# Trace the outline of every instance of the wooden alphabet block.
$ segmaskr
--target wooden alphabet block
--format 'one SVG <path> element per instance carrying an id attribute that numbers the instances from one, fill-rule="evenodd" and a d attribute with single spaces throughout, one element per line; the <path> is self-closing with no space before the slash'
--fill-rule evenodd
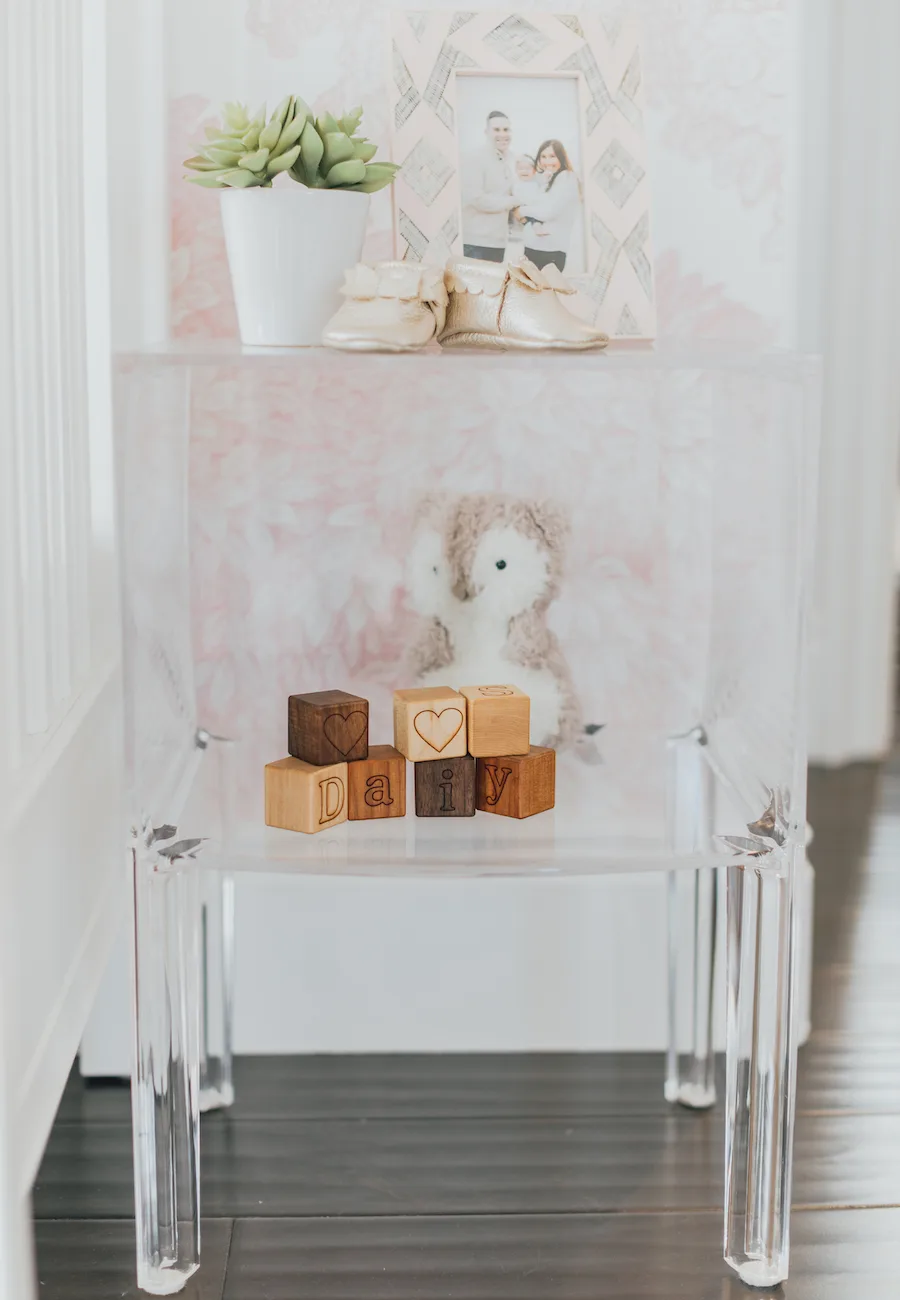
<path id="1" fill-rule="evenodd" d="M 265 767 L 265 819 L 267 825 L 310 834 L 332 828 L 348 819 L 348 764 L 344 762 L 320 766 L 313 765 L 293 757 L 288 757 L 269 764 Z"/>
<path id="2" fill-rule="evenodd" d="M 368 750 L 368 725 L 369 705 L 367 700 L 340 690 L 331 690 L 289 696 L 288 750 L 293 757 L 318 766 L 343 761 L 354 761 L 366 758 Z"/>
<path id="3" fill-rule="evenodd" d="M 415 809 L 417 817 L 470 817 L 475 815 L 475 759 L 467 756 L 419 762 L 415 766 Z"/>
<path id="4" fill-rule="evenodd" d="M 527 754 L 477 758 L 476 805 L 479 810 L 520 819 L 554 808 L 555 799 L 555 751 L 550 748 L 531 746 Z"/>
<path id="5" fill-rule="evenodd" d="M 401 689 L 394 692 L 394 746 L 412 762 L 432 761 L 440 756 L 447 759 L 465 756 L 467 752 L 466 717 L 466 700 L 450 687 Z"/>
<path id="6" fill-rule="evenodd" d="M 530 745 L 530 698 L 517 687 L 510 685 L 461 686 L 460 691 L 467 701 L 467 743 L 469 753 L 476 757 L 488 757 L 499 754 L 510 755 L 528 754 Z"/>
<path id="7" fill-rule="evenodd" d="M 368 758 L 348 764 L 349 772 L 349 817 L 351 821 L 393 817 L 406 817 L 406 759 L 393 745 L 369 746 Z"/>

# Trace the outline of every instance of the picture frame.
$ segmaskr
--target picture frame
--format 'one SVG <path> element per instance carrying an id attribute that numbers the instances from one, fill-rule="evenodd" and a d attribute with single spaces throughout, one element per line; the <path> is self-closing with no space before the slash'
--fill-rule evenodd
<path id="1" fill-rule="evenodd" d="M 501 260 L 495 248 L 503 243 L 504 218 L 480 219 L 470 179 L 479 150 L 492 150 L 484 108 L 491 104 L 490 119 L 508 116 L 512 143 L 503 165 L 513 176 L 513 195 L 528 185 L 529 163 L 535 163 L 539 183 L 548 189 L 558 184 L 535 160 L 539 144 L 564 144 L 565 167 L 575 173 L 579 203 L 560 234 L 558 222 L 520 214 L 545 214 L 546 200 L 510 209 L 508 241 L 502 254 L 507 260 L 530 249 L 566 245 L 557 263 L 578 288 L 581 313 L 613 337 L 651 340 L 657 335 L 650 216 L 650 181 L 646 142 L 640 28 L 634 19 L 587 14 L 394 10 L 391 15 L 391 119 L 393 159 L 401 166 L 393 187 L 395 257 L 441 264 L 490 240 L 489 260 Z M 537 129 L 544 121 L 564 124 L 553 141 L 554 131 Z M 554 166 L 551 148 L 544 161 Z"/>

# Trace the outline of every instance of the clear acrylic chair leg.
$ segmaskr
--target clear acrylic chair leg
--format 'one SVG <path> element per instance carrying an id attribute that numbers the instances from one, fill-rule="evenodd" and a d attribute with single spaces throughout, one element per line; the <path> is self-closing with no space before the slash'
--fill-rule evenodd
<path id="1" fill-rule="evenodd" d="M 718 872 L 713 867 L 695 871 L 672 871 L 668 878 L 668 1045 L 666 1065 L 665 1099 L 698 1109 L 710 1108 L 716 1101 L 713 1017 L 718 885 Z M 700 727 L 685 735 L 672 738 L 669 743 L 668 823 L 672 850 L 679 855 L 708 852 L 712 846 L 714 809 L 714 777 L 705 756 L 706 736 Z"/>
<path id="2" fill-rule="evenodd" d="M 234 977 L 234 877 L 204 870 L 201 874 L 201 1030 L 200 1057 L 200 1108 L 202 1112 L 232 1106 L 234 1099 L 232 1056 L 233 985 Z"/>
<path id="3" fill-rule="evenodd" d="M 199 1073 L 200 1017 L 198 868 L 190 864 L 180 870 L 149 848 L 134 850 L 135 958 L 135 1026 L 136 1042 L 132 1091 L 138 1287 L 154 1295 L 169 1295 L 180 1291 L 199 1266 L 200 1233 L 199 1210 Z"/>
<path id="4" fill-rule="evenodd" d="M 665 1092 L 666 1100 L 696 1109 L 712 1108 L 716 1100 L 713 1024 L 715 957 L 717 922 L 718 870 L 710 868 L 692 872 L 670 872 L 669 877 L 669 1026 Z"/>
<path id="5" fill-rule="evenodd" d="M 727 900 L 727 1032 L 725 1258 L 747 1285 L 771 1287 L 788 1278 L 792 1151 L 795 1104 L 796 1046 L 792 1029 L 792 989 L 794 954 L 794 887 L 799 850 L 787 847 L 758 860 L 762 864 L 728 867 Z"/>

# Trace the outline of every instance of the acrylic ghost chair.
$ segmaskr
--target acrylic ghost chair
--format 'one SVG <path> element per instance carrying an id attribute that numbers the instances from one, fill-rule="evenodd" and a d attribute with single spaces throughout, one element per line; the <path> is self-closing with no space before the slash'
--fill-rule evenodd
<path id="1" fill-rule="evenodd" d="M 673 1102 L 704 1109 L 715 1101 L 712 1013 L 718 879 L 726 873 L 725 1258 L 746 1283 L 768 1287 L 787 1277 L 796 1053 L 792 1000 L 795 959 L 795 901 L 805 845 L 805 737 L 803 721 L 803 630 L 812 509 L 809 491 L 817 418 L 818 369 L 806 358 L 699 354 L 660 353 L 545 364 L 555 393 L 565 393 L 575 424 L 609 404 L 620 424 L 632 404 L 637 456 L 681 455 L 689 435 L 708 474 L 700 489 L 710 514 L 702 558 L 711 608 L 705 698 L 697 703 L 696 725 L 661 741 L 668 797 L 661 851 L 567 843 L 558 829 L 552 842 L 516 838 L 519 829 L 485 831 L 446 850 L 421 826 L 403 832 L 416 840 L 373 841 L 370 861 L 355 848 L 352 824 L 343 838 L 299 837 L 287 853 L 295 869 L 360 874 L 455 873 L 529 874 L 537 853 L 548 855 L 556 870 L 580 872 L 622 869 L 671 870 L 669 1043 L 664 1095 Z M 260 387 L 274 376 L 308 394 L 337 359 L 306 353 L 289 360 L 189 351 L 131 356 L 121 366 L 118 394 L 127 713 L 132 800 L 136 958 L 136 1048 L 133 1093 L 138 1282 L 150 1294 L 177 1293 L 199 1265 L 199 1113 L 233 1101 L 231 1070 L 234 870 L 285 867 L 254 826 L 245 841 L 232 819 L 235 778 L 256 763 L 199 716 L 197 674 L 203 660 L 190 627 L 216 575 L 191 573 L 191 547 L 225 503 L 192 465 L 205 385 L 221 386 L 224 373 L 249 421 Z M 521 383 L 529 368 L 508 359 L 423 358 L 401 372 L 380 359 L 355 369 L 362 391 L 376 378 L 397 384 L 394 438 L 419 439 L 419 402 L 457 401 L 461 385 Z M 248 450 L 254 509 L 268 509 L 261 471 L 270 450 L 258 445 Z M 552 450 L 558 461 L 580 446 L 578 428 L 561 431 Z M 501 467 L 514 455 L 501 429 L 486 436 Z M 297 416 L 296 439 L 317 436 L 315 409 Z M 231 633 L 239 641 L 249 620 L 239 609 Z"/>

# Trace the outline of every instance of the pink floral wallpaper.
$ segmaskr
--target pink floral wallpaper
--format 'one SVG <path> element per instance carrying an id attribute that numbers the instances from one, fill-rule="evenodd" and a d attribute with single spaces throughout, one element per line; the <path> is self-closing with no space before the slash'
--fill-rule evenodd
<path id="1" fill-rule="evenodd" d="M 632 0 L 627 10 L 642 17 L 645 35 L 645 72 L 651 143 L 658 165 L 653 187 L 658 305 L 661 335 L 686 339 L 711 338 L 753 344 L 773 342 L 784 322 L 786 303 L 773 291 L 771 302 L 743 302 L 739 276 L 722 273 L 727 257 L 703 252 L 725 238 L 716 215 L 719 198 L 746 214 L 748 232 L 732 256 L 738 264 L 756 259 L 775 285 L 784 259 L 784 223 L 790 75 L 789 0 Z M 247 59 L 264 70 L 272 102 L 282 94 L 305 50 L 328 48 L 328 82 L 313 99 L 313 108 L 363 103 L 371 138 L 387 141 L 386 49 L 387 3 L 345 0 L 339 6 L 314 0 L 247 0 L 242 31 L 231 36 L 247 43 Z M 172 324 L 177 336 L 234 337 L 236 323 L 215 196 L 182 182 L 181 163 L 218 107 L 199 87 L 187 94 L 180 87 L 171 100 L 170 135 L 172 213 Z M 392 253 L 390 201 L 383 193 L 374 198 L 366 256 L 377 260 Z M 710 238 L 683 249 L 678 231 L 703 228 L 708 222 Z M 519 8 L 571 10 L 577 6 L 531 0 Z M 445 2 L 418 7 L 447 8 Z M 681 165 L 685 179 L 675 183 Z"/>

